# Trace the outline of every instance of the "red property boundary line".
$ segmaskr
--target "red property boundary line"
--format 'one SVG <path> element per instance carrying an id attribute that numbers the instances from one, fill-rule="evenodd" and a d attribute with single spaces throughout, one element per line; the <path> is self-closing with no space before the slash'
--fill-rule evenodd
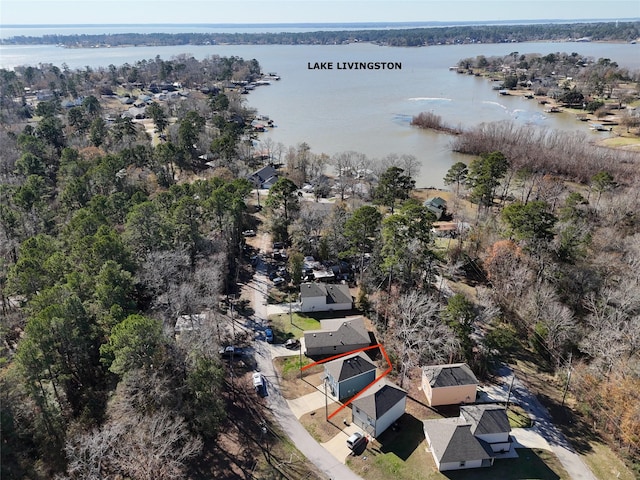
<path id="1" fill-rule="evenodd" d="M 392 366 L 387 353 L 382 344 L 377 344 L 375 345 L 354 350 L 341 354 L 335 355 L 330 357 L 301 367 L 301 371 L 306 370 L 316 365 L 320 365 L 332 360 L 340 358 L 364 351 L 379 348 L 383 355 L 386 361 L 388 366 L 386 370 L 346 403 L 340 405 L 338 409 L 327 417 L 328 421 L 358 398 L 372 386 L 391 372 Z"/>

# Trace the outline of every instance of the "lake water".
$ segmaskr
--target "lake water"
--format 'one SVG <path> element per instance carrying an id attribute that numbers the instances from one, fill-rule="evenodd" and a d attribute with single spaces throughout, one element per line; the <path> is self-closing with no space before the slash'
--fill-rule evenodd
<path id="1" fill-rule="evenodd" d="M 515 51 L 522 53 L 576 52 L 596 59 L 606 57 L 631 70 L 640 70 L 640 45 L 587 43 L 536 43 L 453 45 L 416 48 L 383 47 L 365 43 L 345 45 L 298 46 L 284 45 L 233 45 L 68 49 L 52 46 L 0 46 L 0 68 L 12 68 L 16 65 L 50 63 L 60 66 L 65 62 L 70 68 L 103 67 L 159 57 L 166 59 L 181 53 L 188 53 L 199 59 L 212 54 L 257 59 L 265 72 L 277 72 L 282 79 L 264 87 L 257 88 L 246 97 L 248 105 L 274 120 L 276 127 L 261 136 L 289 147 L 305 141 L 315 153 L 332 154 L 347 150 L 355 150 L 377 158 L 390 154 L 407 154 L 416 156 L 423 165 L 417 181 L 417 187 L 441 186 L 444 174 L 455 161 L 469 159 L 450 151 L 451 138 L 447 135 L 413 128 L 408 124 L 413 116 L 425 111 L 434 112 L 450 125 L 468 127 L 485 122 L 512 121 L 535 128 L 547 128 L 571 131 L 580 130 L 596 138 L 607 133 L 589 131 L 586 124 L 567 114 L 546 114 L 536 101 L 514 96 L 500 96 L 486 80 L 449 71 L 448 67 L 467 57 L 505 55 Z M 400 62 L 403 68 L 392 70 L 337 70 L 337 62 Z M 334 68 L 330 70 L 309 69 L 315 62 L 333 62 Z"/>

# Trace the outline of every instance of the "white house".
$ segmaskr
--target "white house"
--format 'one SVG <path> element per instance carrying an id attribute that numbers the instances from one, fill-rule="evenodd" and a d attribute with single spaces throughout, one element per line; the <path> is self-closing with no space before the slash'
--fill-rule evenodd
<path id="1" fill-rule="evenodd" d="M 474 436 L 471 432 L 471 424 L 459 417 L 422 421 L 427 444 L 439 471 L 454 470 L 483 467 L 493 466 L 494 457 L 491 448 L 484 442 Z"/>
<path id="2" fill-rule="evenodd" d="M 497 456 L 509 453 L 509 458 L 518 457 L 512 449 L 512 445 L 509 434 L 510 428 L 505 408 L 497 405 L 465 405 L 460 408 L 460 416 L 456 418 L 449 418 L 423 421 L 424 433 L 431 453 L 437 466 L 440 471 L 466 469 L 491 466 Z"/>
<path id="3" fill-rule="evenodd" d="M 301 301 L 300 312 L 316 312 L 346 310 L 351 310 L 353 307 L 353 300 L 347 285 L 339 284 L 309 283 L 303 283 L 300 287 L 300 297 Z"/>
<path id="4" fill-rule="evenodd" d="M 471 424 L 471 433 L 476 437 L 486 442 L 494 453 L 502 453 L 510 451 L 512 444 L 510 440 L 510 426 L 505 407 L 500 405 L 486 404 L 478 404 L 476 405 L 465 405 L 460 407 L 460 418 Z"/>
<path id="5" fill-rule="evenodd" d="M 360 396 L 355 399 L 352 403 L 352 421 L 364 431 L 374 437 L 378 437 L 389 427 L 405 413 L 407 393 L 395 385 L 383 379 L 371 386 Z"/>
<path id="6" fill-rule="evenodd" d="M 451 364 L 429 366 L 423 367 L 422 380 L 422 388 L 425 393 L 428 402 L 430 406 L 449 405 L 475 402 L 478 383 L 477 379 L 469 367 L 463 363 Z"/>

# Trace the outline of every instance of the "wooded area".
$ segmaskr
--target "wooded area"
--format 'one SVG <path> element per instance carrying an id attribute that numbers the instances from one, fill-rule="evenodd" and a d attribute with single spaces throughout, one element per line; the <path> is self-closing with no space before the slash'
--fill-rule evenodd
<path id="1" fill-rule="evenodd" d="M 153 33 L 147 34 L 133 33 L 93 35 L 85 34 L 71 35 L 17 36 L 7 39 L 3 39 L 0 43 L 25 45 L 50 44 L 76 48 L 101 46 L 136 46 L 199 45 L 222 44 L 287 44 L 291 45 L 306 44 L 340 44 L 354 42 L 369 42 L 392 46 L 421 46 L 447 44 L 486 43 L 512 43 L 530 41 L 560 41 L 575 40 L 587 38 L 592 41 L 617 41 L 630 42 L 640 38 L 640 22 L 605 22 L 558 24 L 512 25 L 477 25 L 445 26 L 424 28 L 374 29 L 331 31 L 266 33 Z"/>
<path id="2" fill-rule="evenodd" d="M 220 358 L 219 347 L 235 344 L 228 299 L 237 295 L 239 278 L 252 270 L 242 231 L 261 228 L 289 248 L 290 294 L 302 281 L 302 257 L 310 255 L 331 265 L 349 264 L 358 292 L 355 305 L 371 319 L 390 356 L 400 386 L 415 376 L 420 366 L 434 362 L 467 361 L 478 375 L 489 375 L 500 361 L 515 362 L 523 354 L 533 355 L 541 369 L 561 377 L 569 368 L 576 411 L 638 471 L 640 416 L 640 292 L 639 175 L 637 151 L 598 148 L 579 137 L 556 132 L 524 132 L 510 124 L 489 124 L 456 136 L 453 148 L 470 154 L 468 162 L 452 164 L 444 180 L 452 189 L 442 219 L 457 223 L 449 238 L 436 236 L 434 211 L 417 196 L 414 179 L 421 164 L 415 157 L 395 154 L 377 160 L 356 152 L 314 153 L 306 143 L 288 147 L 257 138 L 239 86 L 260 77 L 258 62 L 212 56 L 202 61 L 183 56 L 170 60 L 155 59 L 103 69 L 72 70 L 49 65 L 0 71 L 0 144 L 0 300 L 1 304 L 0 397 L 2 429 L 2 475 L 8 478 L 116 478 L 234 477 L 216 462 L 229 454 L 217 441 L 226 428 L 240 423 L 246 445 L 257 443 L 250 433 L 259 420 L 245 418 L 259 408 L 247 401 Z M 248 176 L 265 162 L 278 170 L 280 176 L 264 199 L 254 199 Z M 637 73 L 620 72 L 610 77 L 612 96 L 622 81 L 633 86 L 624 104 L 638 105 Z M 202 322 L 196 335 L 174 333 L 181 315 Z M 250 479 L 259 447 L 233 466 Z M 129 104 L 145 103 L 145 119 L 128 116 Z M 306 202 L 300 189 L 313 192 Z M 267 466 L 263 476 L 278 475 Z"/>

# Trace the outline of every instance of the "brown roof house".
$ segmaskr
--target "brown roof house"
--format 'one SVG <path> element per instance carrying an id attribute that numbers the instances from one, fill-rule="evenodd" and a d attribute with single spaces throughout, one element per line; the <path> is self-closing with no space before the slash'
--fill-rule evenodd
<path id="1" fill-rule="evenodd" d="M 300 309 L 301 312 L 317 312 L 347 310 L 351 310 L 353 306 L 353 300 L 347 285 L 339 284 L 309 283 L 302 283 L 300 287 L 300 298 L 301 302 Z"/>
<path id="2" fill-rule="evenodd" d="M 352 422 L 357 425 L 364 431 L 374 437 L 378 437 L 389 427 L 405 413 L 407 393 L 396 385 L 383 379 L 369 388 L 352 402 Z"/>
<path id="3" fill-rule="evenodd" d="M 424 433 L 431 453 L 437 466 L 440 471 L 465 469 L 491 466 L 498 455 L 512 451 L 509 435 L 510 428 L 504 407 L 492 405 L 470 405 L 461 407 L 460 417 L 423 421 Z M 514 453 L 511 457 L 518 456 Z"/>
<path id="4" fill-rule="evenodd" d="M 451 364 L 429 366 L 423 367 L 422 380 L 422 388 L 425 393 L 429 406 L 449 405 L 475 402 L 478 383 L 477 379 L 469 367 L 463 363 Z"/>
<path id="5" fill-rule="evenodd" d="M 357 317 L 349 319 L 335 319 L 321 322 L 322 330 L 309 330 L 304 333 L 304 338 L 305 354 L 308 356 L 319 356 L 336 355 L 350 352 L 370 346 L 371 340 L 368 332 L 365 327 L 362 317 Z"/>
<path id="6" fill-rule="evenodd" d="M 332 395 L 340 401 L 353 396 L 361 391 L 367 386 L 374 382 L 376 375 L 376 367 L 364 352 L 358 352 L 358 353 L 339 358 L 324 364 L 325 378 Z"/>

